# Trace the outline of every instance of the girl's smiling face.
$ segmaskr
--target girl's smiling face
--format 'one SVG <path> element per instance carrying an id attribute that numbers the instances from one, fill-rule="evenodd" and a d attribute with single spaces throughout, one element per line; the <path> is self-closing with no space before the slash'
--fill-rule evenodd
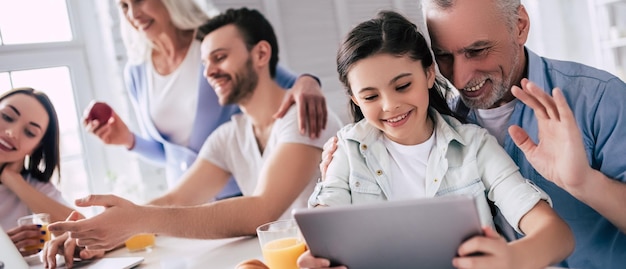
<path id="1" fill-rule="evenodd" d="M 49 121 L 49 117 L 43 105 L 34 97 L 24 94 L 18 94 L 11 95 L 0 101 L 0 163 L 6 163 L 18 161 L 32 152 L 40 143 L 48 127 Z"/>
<path id="2" fill-rule="evenodd" d="M 353 102 L 358 105 L 367 121 L 374 126 L 382 131 L 388 138 L 397 143 L 407 145 L 415 145 L 423 142 L 432 134 L 432 128 L 428 119 L 429 97 L 429 89 L 433 87 L 435 79 L 434 65 L 424 70 L 421 61 L 412 59 L 408 55 L 398 56 L 385 53 L 379 53 L 357 61 L 350 67 L 347 76 L 351 89 Z"/>

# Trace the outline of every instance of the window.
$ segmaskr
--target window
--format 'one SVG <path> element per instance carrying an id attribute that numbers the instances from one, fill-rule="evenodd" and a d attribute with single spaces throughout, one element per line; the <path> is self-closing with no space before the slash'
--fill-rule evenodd
<path id="1" fill-rule="evenodd" d="M 12 88 L 11 87 L 11 85 L 9 75 L 8 73 L 0 73 L 0 90 L 4 90 Z"/>
<path id="2" fill-rule="evenodd" d="M 60 136 L 61 170 L 61 183 L 67 182 L 72 184 L 61 184 L 60 188 L 66 197 L 81 197 L 87 195 L 89 190 L 86 179 L 88 178 L 85 167 L 82 161 L 83 151 L 80 136 L 76 107 L 72 98 L 66 98 L 73 96 L 71 79 L 68 67 L 58 67 L 17 71 L 7 73 L 10 80 L 10 85 L 5 88 L 27 87 L 31 87 L 37 90 L 45 92 L 50 98 L 54 105 L 60 120 L 59 125 Z"/>
<path id="3" fill-rule="evenodd" d="M 93 95 L 85 57 L 85 46 L 73 26 L 71 7 L 77 7 L 76 0 L 26 0 L 14 1 L 0 0 L 0 92 L 17 87 L 30 87 L 46 93 L 54 104 L 59 117 L 61 157 L 61 171 L 59 188 L 68 202 L 91 193 L 94 188 L 101 187 L 106 184 L 105 176 L 99 178 L 92 175 L 105 175 L 105 163 L 102 157 L 102 149 L 85 143 L 85 136 L 80 120 L 82 109 L 91 100 Z M 88 208 L 77 208 L 85 215 L 93 215 L 93 211 Z"/>
<path id="4" fill-rule="evenodd" d="M 69 41 L 73 38 L 65 0 L 31 0 L 9 1 L 5 0 L 0 2 L 0 44 L 6 45 L 13 44 L 43 43 L 50 42 L 58 42 Z"/>

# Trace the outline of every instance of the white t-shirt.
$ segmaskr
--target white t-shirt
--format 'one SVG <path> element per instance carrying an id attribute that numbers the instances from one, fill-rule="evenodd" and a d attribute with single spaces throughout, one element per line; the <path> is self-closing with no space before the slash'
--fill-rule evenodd
<path id="1" fill-rule="evenodd" d="M 383 142 L 392 160 L 391 165 L 391 178 L 390 182 L 391 190 L 390 200 L 402 200 L 407 199 L 420 198 L 425 196 L 425 184 L 426 170 L 430 153 L 434 145 L 434 130 L 432 136 L 423 143 L 415 145 L 405 145 L 399 144 L 383 136 Z"/>
<path id="2" fill-rule="evenodd" d="M 512 101 L 502 106 L 490 109 L 476 109 L 476 116 L 478 125 L 488 130 L 491 135 L 493 135 L 501 146 L 504 146 L 504 141 L 508 131 L 507 129 L 509 120 L 514 110 L 517 101 Z"/>
<path id="3" fill-rule="evenodd" d="M 193 40 L 183 61 L 178 68 L 168 75 L 163 76 L 157 73 L 150 57 L 148 57 L 147 70 L 148 91 L 150 116 L 157 130 L 171 142 L 179 145 L 186 146 L 188 145 L 197 109 L 198 98 L 199 80 L 198 76 L 200 71 L 201 62 L 200 55 L 200 41 Z"/>
<path id="4" fill-rule="evenodd" d="M 296 143 L 310 145 L 322 149 L 325 142 L 337 132 L 341 125 L 336 115 L 330 111 L 327 126 L 318 139 L 312 139 L 305 135 L 300 135 L 298 127 L 297 110 L 293 105 L 284 117 L 275 121 L 262 156 L 253 131 L 252 123 L 245 114 L 234 115 L 229 122 L 223 124 L 211 134 L 199 152 L 199 156 L 229 172 L 233 175 L 244 196 L 252 195 L 257 185 L 261 171 L 266 161 L 278 145 L 285 143 Z M 281 218 L 290 218 L 291 208 L 307 208 L 307 200 L 313 189 L 320 172 L 316 170 L 316 174 L 311 177 L 308 185 L 289 208 L 284 213 Z"/>
<path id="5" fill-rule="evenodd" d="M 17 227 L 17 219 L 23 216 L 29 215 L 33 213 L 21 199 L 12 191 L 4 185 L 0 184 L 0 224 L 5 231 Z M 44 183 L 36 180 L 28 176 L 26 180 L 32 187 L 54 200 L 69 207 L 68 203 L 63 198 L 61 194 L 52 183 Z"/>

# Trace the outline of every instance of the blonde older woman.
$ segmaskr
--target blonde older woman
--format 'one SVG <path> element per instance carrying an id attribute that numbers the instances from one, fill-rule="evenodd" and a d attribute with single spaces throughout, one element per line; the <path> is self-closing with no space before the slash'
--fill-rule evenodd
<path id="1" fill-rule="evenodd" d="M 125 81 L 141 130 L 140 134 L 130 131 L 126 124 L 114 112 L 111 119 L 102 125 L 96 120 L 84 120 L 85 128 L 96 135 L 106 144 L 121 145 L 155 163 L 165 166 L 169 188 L 176 186 L 180 177 L 197 157 L 197 153 L 208 136 L 220 125 L 229 120 L 233 114 L 240 113 L 236 105 L 222 106 L 218 104 L 215 92 L 202 76 L 203 67 L 200 58 L 200 42 L 194 39 L 195 29 L 209 19 L 209 14 L 192 0 L 116 0 L 120 13 L 122 35 L 129 59 L 125 71 Z M 274 78 L 283 88 L 292 88 L 276 116 L 282 116 L 290 105 L 295 101 L 299 107 L 299 120 L 301 132 L 308 132 L 311 137 L 317 137 L 325 126 L 327 114 L 325 101 L 316 78 L 306 75 L 297 77 L 283 68 L 278 68 Z M 232 178 L 217 198 L 239 195 L 239 190 Z M 242 80 L 233 76 L 232 81 Z"/>

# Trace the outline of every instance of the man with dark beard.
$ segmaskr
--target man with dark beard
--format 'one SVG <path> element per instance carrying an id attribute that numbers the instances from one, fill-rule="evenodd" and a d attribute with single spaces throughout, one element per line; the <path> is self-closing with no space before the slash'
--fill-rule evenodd
<path id="1" fill-rule="evenodd" d="M 202 40 L 201 54 L 205 67 L 204 75 L 216 92 L 221 104 L 238 104 L 244 115 L 237 115 L 214 131 L 204 144 L 197 159 L 186 174 L 179 185 L 163 196 L 151 202 L 149 206 L 140 206 L 113 195 L 92 195 L 76 202 L 78 206 L 106 206 L 106 210 L 93 218 L 76 222 L 60 222 L 48 226 L 51 232 L 71 232 L 78 245 L 86 246 L 88 250 L 107 250 L 115 247 L 136 233 L 155 233 L 178 237 L 209 239 L 254 235 L 257 226 L 277 219 L 290 218 L 291 208 L 306 207 L 308 198 L 319 175 L 318 166 L 324 142 L 334 135 L 340 128 L 340 121 L 330 110 L 327 126 L 318 140 L 299 133 L 296 108 L 291 108 L 283 118 L 277 119 L 273 117 L 286 93 L 273 79 L 278 59 L 278 44 L 271 25 L 258 11 L 243 8 L 235 10 L 230 9 L 199 28 L 198 38 Z M 236 180 L 244 196 L 192 207 L 183 206 L 201 204 L 217 193 L 232 175 Z M 49 247 L 47 255 L 53 257 L 57 250 Z M 59 238 L 54 246 L 62 246 Z"/>

